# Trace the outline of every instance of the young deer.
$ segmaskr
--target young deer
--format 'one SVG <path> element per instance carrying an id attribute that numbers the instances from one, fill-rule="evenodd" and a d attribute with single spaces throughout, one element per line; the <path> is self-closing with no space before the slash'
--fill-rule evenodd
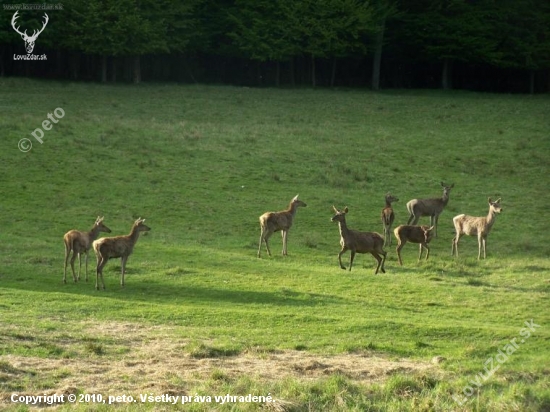
<path id="1" fill-rule="evenodd" d="M 392 227 L 395 217 L 395 215 L 391 203 L 395 201 L 400 201 L 397 197 L 393 196 L 388 192 L 385 196 L 385 206 L 382 210 L 381 217 L 383 225 L 384 235 L 384 246 L 392 245 L 391 229 L 391 225 Z"/>
<path id="2" fill-rule="evenodd" d="M 347 206 L 341 211 L 333 207 L 335 214 L 330 221 L 334 222 L 338 222 L 341 237 L 340 242 L 342 248 L 338 255 L 338 259 L 341 269 L 347 269 L 343 265 L 341 259 L 342 254 L 349 250 L 351 251 L 349 270 L 351 271 L 354 258 L 356 253 L 371 253 L 378 263 L 375 274 L 380 270 L 385 273 L 384 265 L 387 253 L 383 250 L 384 240 L 381 235 L 375 232 L 362 232 L 349 229 L 346 224 L 345 216 L 348 212 Z"/>
<path id="3" fill-rule="evenodd" d="M 486 240 L 496 219 L 496 214 L 501 213 L 502 209 L 500 205 L 500 198 L 493 202 L 490 197 L 488 198 L 489 210 L 487 217 L 474 217 L 463 214 L 455 216 L 453 219 L 454 227 L 455 225 L 456 234 L 452 242 L 452 255 L 456 254 L 458 257 L 458 243 L 461 236 L 465 235 L 471 236 L 478 235 L 478 260 L 480 260 L 482 246 L 483 248 L 483 257 L 486 258 Z"/>
<path id="4" fill-rule="evenodd" d="M 66 273 L 68 260 L 72 250 L 71 266 L 74 283 L 75 282 L 80 279 L 81 267 L 81 254 L 85 253 L 85 261 L 86 281 L 88 281 L 88 253 L 90 248 L 101 232 L 111 233 L 111 231 L 103 222 L 104 218 L 98 216 L 92 228 L 89 232 L 85 232 L 76 230 L 71 230 L 64 235 L 65 254 L 63 282 L 66 283 Z M 78 255 L 79 265 L 78 276 L 75 276 L 74 262 L 77 255 Z"/>
<path id="5" fill-rule="evenodd" d="M 262 242 L 265 242 L 266 249 L 269 256 L 271 256 L 271 254 L 268 243 L 268 239 L 274 232 L 281 231 L 283 245 L 282 252 L 283 257 L 287 255 L 287 240 L 288 232 L 292 225 L 298 207 L 307 207 L 306 203 L 298 199 L 298 194 L 291 201 L 287 210 L 276 212 L 267 212 L 260 216 L 259 219 L 261 227 L 261 233 L 257 256 L 260 258 Z"/>
<path id="6" fill-rule="evenodd" d="M 442 182 L 440 183 L 443 188 L 443 194 L 441 198 L 421 199 L 413 199 L 406 204 L 408 211 L 410 215 L 408 220 L 407 225 L 416 225 L 420 217 L 426 216 L 430 216 L 430 226 L 435 226 L 435 237 L 437 237 L 437 229 L 439 216 L 448 203 L 450 191 L 455 186 L 453 184 L 449 186 Z"/>
<path id="7" fill-rule="evenodd" d="M 139 237 L 140 232 L 152 230 L 144 224 L 145 219 L 138 218 L 133 225 L 130 234 L 125 236 L 107 237 L 99 239 L 92 243 L 97 258 L 96 281 L 96 289 L 99 290 L 98 280 L 100 275 L 102 280 L 103 290 L 105 287 L 102 270 L 110 258 L 121 258 L 121 264 L 122 268 L 121 273 L 121 286 L 124 287 L 124 279 L 126 263 L 128 258 L 132 253 L 135 245 Z"/>
<path id="8" fill-rule="evenodd" d="M 394 229 L 394 234 L 398 242 L 396 250 L 397 252 L 399 263 L 402 266 L 401 250 L 407 242 L 415 243 L 419 243 L 419 261 L 421 260 L 423 248 L 427 250 L 426 259 L 427 261 L 428 259 L 430 251 L 428 244 L 432 240 L 434 226 L 429 227 L 424 225 L 420 226 L 406 225 L 401 225 Z"/>

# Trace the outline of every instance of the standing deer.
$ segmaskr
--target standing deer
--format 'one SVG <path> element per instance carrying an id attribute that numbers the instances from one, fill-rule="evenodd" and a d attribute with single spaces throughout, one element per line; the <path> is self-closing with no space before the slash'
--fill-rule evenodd
<path id="1" fill-rule="evenodd" d="M 448 203 L 450 191 L 455 186 L 453 184 L 449 186 L 442 182 L 440 183 L 443 188 L 443 194 L 441 198 L 421 199 L 413 199 L 406 204 L 408 211 L 410 215 L 408 220 L 407 225 L 416 225 L 420 217 L 425 216 L 430 216 L 430 226 L 435 226 L 435 237 L 437 237 L 437 229 L 439 216 Z"/>
<path id="2" fill-rule="evenodd" d="M 491 230 L 496 218 L 496 214 L 501 213 L 502 209 L 500 205 L 501 197 L 494 202 L 488 197 L 489 211 L 487 217 L 474 217 L 463 214 L 455 216 L 453 219 L 454 227 L 455 225 L 456 234 L 452 242 L 452 255 L 456 254 L 458 257 L 458 243 L 461 236 L 465 235 L 471 236 L 478 235 L 478 260 L 480 260 L 482 246 L 483 248 L 483 256 L 486 260 L 486 243 L 487 237 Z"/>
<path id="3" fill-rule="evenodd" d="M 338 222 L 341 237 L 340 242 L 342 248 L 338 255 L 338 259 L 341 269 L 347 269 L 343 265 L 341 259 L 342 254 L 349 250 L 351 251 L 349 270 L 351 271 L 354 258 L 356 253 L 371 253 L 378 263 L 375 274 L 380 270 L 385 273 L 384 265 L 387 253 L 383 250 L 384 240 L 381 235 L 375 232 L 362 232 L 349 229 L 346 224 L 345 216 L 348 212 L 347 206 L 341 211 L 333 207 L 335 214 L 331 219 L 332 222 Z"/>
<path id="4" fill-rule="evenodd" d="M 100 275 L 102 280 L 103 290 L 105 287 L 102 270 L 110 258 L 121 258 L 121 286 L 124 287 L 124 279 L 126 263 L 129 257 L 132 253 L 135 245 L 139 237 L 140 232 L 152 230 L 144 224 L 145 219 L 138 218 L 133 225 L 130 234 L 125 236 L 108 237 L 102 238 L 93 242 L 93 247 L 97 258 L 96 281 L 96 290 L 99 290 L 98 280 Z"/>
<path id="5" fill-rule="evenodd" d="M 281 231 L 283 245 L 282 252 L 283 257 L 287 255 L 287 240 L 288 232 L 292 225 L 298 207 L 307 207 L 306 203 L 298 199 L 298 194 L 291 201 L 287 210 L 276 212 L 267 212 L 260 216 L 259 218 L 261 229 L 261 233 L 257 256 L 260 258 L 262 242 L 265 242 L 266 249 L 269 256 L 271 256 L 271 254 L 268 243 L 268 239 L 274 232 Z"/>
<path id="6" fill-rule="evenodd" d="M 15 26 L 18 15 L 18 11 L 16 11 L 12 18 L 11 24 L 14 30 L 21 36 L 25 43 L 25 47 L 28 54 L 32 54 L 35 44 L 35 42 L 38 37 L 45 28 L 49 20 L 48 14 L 44 13 L 44 18 L 45 20 L 41 29 L 39 30 L 34 30 L 32 36 L 28 36 L 26 30 L 23 32 L 19 31 L 19 27 Z"/>
<path id="7" fill-rule="evenodd" d="M 90 248 L 101 232 L 111 233 L 111 231 L 103 222 L 104 218 L 98 216 L 92 228 L 89 232 L 85 232 L 76 230 L 71 230 L 64 235 L 65 254 L 64 271 L 63 282 L 66 283 L 66 277 L 67 265 L 70 253 L 73 252 L 70 263 L 74 282 L 80 279 L 81 267 L 81 254 L 85 253 L 85 259 L 86 281 L 88 281 L 88 253 Z M 78 255 L 79 265 L 78 276 L 75 276 L 74 262 L 77 255 Z"/>
<path id="8" fill-rule="evenodd" d="M 419 243 L 419 261 L 421 260 L 423 248 L 427 250 L 426 259 L 427 261 L 428 259 L 430 251 L 428 244 L 431 240 L 433 236 L 433 226 L 429 227 L 424 225 L 420 226 L 406 225 L 401 225 L 394 229 L 394 234 L 398 242 L 396 250 L 398 257 L 399 264 L 402 266 L 401 250 L 407 242 L 415 243 Z"/>
<path id="9" fill-rule="evenodd" d="M 388 192 L 385 196 L 385 206 L 382 210 L 381 217 L 383 225 L 384 235 L 384 246 L 392 245 L 391 227 L 393 224 L 395 216 L 391 203 L 395 201 L 400 201 L 397 197 L 393 196 Z"/>

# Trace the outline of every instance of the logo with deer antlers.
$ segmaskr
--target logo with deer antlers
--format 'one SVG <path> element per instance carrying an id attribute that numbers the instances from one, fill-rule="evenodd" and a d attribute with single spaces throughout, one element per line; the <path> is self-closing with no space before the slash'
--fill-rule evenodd
<path id="1" fill-rule="evenodd" d="M 27 36 L 26 29 L 24 32 L 20 32 L 19 27 L 16 27 L 16 20 L 19 16 L 18 15 L 18 11 L 16 11 L 12 18 L 11 24 L 14 30 L 21 36 L 25 43 L 25 47 L 28 55 L 32 53 L 35 45 L 35 41 L 45 28 L 49 20 L 48 14 L 44 13 L 44 20 L 42 28 L 39 30 L 34 30 L 32 36 Z"/>

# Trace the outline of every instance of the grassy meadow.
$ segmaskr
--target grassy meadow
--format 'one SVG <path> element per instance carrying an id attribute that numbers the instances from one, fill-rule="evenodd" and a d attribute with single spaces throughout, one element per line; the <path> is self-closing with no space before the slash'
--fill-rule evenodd
<path id="1" fill-rule="evenodd" d="M 139 86 L 49 82 L 9 78 L 0 80 L 0 189 L 2 193 L 0 243 L 0 410 L 35 409 L 11 400 L 12 395 L 75 394 L 130 395 L 138 402 L 116 402 L 117 410 L 176 410 L 169 403 L 141 402 L 138 395 L 211 396 L 212 402 L 189 402 L 183 410 L 255 411 L 550 411 L 550 227 L 548 218 L 550 159 L 550 97 L 430 91 L 283 90 L 191 85 L 144 84 Z M 357 255 L 351 272 L 338 268 L 339 234 L 331 208 L 349 206 L 348 227 L 382 233 L 380 217 L 386 191 L 396 195 L 396 225 L 406 223 L 408 199 L 441 196 L 440 181 L 455 185 L 439 223 L 439 237 L 432 241 L 430 260 L 417 262 L 418 245 L 407 244 L 402 253 L 405 266 L 399 267 L 394 244 L 387 248 L 386 273 L 374 275 L 375 261 L 370 255 Z M 115 236 L 128 233 L 134 220 L 142 216 L 153 230 L 141 236 L 127 265 L 126 287 L 119 286 L 120 260 L 111 260 L 104 270 L 106 290 L 95 291 L 95 255 L 90 254 L 88 283 L 84 280 L 63 282 L 63 234 L 71 229 L 89 230 L 99 214 Z M 477 261 L 477 238 L 462 237 L 458 258 L 451 258 L 452 217 L 458 214 L 487 215 L 487 197 L 502 198 L 502 210 L 487 241 L 487 260 Z M 288 257 L 281 257 L 281 237 L 277 232 L 270 240 L 273 257 L 256 258 L 260 230 L 257 218 L 264 212 L 284 209 L 297 193 L 308 207 L 299 209 L 289 236 Z M 114 406 L 85 399 L 77 404 L 36 405 L 47 410 L 110 410 Z M 214 395 L 272 395 L 272 403 L 237 402 L 215 403 Z M 42 145 L 30 135 L 58 107 L 66 114 L 44 132 Z M 29 138 L 33 149 L 24 153 L 17 148 L 21 138 Z M 516 349 L 502 355 L 513 339 Z M 348 266 L 349 252 L 342 259 Z"/>

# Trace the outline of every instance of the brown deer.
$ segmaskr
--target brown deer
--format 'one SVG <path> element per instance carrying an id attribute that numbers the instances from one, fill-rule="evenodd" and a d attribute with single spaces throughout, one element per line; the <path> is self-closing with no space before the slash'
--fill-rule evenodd
<path id="1" fill-rule="evenodd" d="M 478 239 L 478 260 L 480 260 L 481 254 L 481 250 L 483 247 L 483 256 L 486 260 L 486 243 L 487 237 L 491 230 L 496 218 L 496 214 L 500 214 L 502 212 L 502 208 L 500 204 L 501 198 L 500 198 L 493 202 L 490 197 L 488 198 L 489 210 L 487 217 L 474 217 L 463 214 L 455 216 L 453 219 L 454 227 L 455 225 L 456 234 L 452 242 L 452 255 L 456 254 L 458 257 L 458 243 L 462 235 L 474 236 L 477 235 Z"/>
<path id="2" fill-rule="evenodd" d="M 76 230 L 71 230 L 64 235 L 65 254 L 64 271 L 63 282 L 66 283 L 66 273 L 68 260 L 72 250 L 71 266 L 74 283 L 75 282 L 80 279 L 81 267 L 81 254 L 85 253 L 85 261 L 86 281 L 88 281 L 88 253 L 90 248 L 101 232 L 111 233 L 111 231 L 103 222 L 104 218 L 98 216 L 92 228 L 89 232 L 85 232 Z M 78 255 L 79 265 L 78 276 L 75 276 L 74 262 L 77 255 Z"/>
<path id="3" fill-rule="evenodd" d="M 272 256 L 268 244 L 268 240 L 274 232 L 281 231 L 283 245 L 282 252 L 283 257 L 287 255 L 287 242 L 288 232 L 292 225 L 298 207 L 307 207 L 306 203 L 298 199 L 298 194 L 291 201 L 287 210 L 276 212 L 267 212 L 260 216 L 259 218 L 261 229 L 261 233 L 257 256 L 260 258 L 262 242 L 265 242 L 266 249 L 269 256 Z"/>
<path id="4" fill-rule="evenodd" d="M 454 184 L 450 185 L 441 182 L 441 186 L 443 187 L 443 194 L 441 198 L 421 199 L 413 199 L 406 204 L 408 211 L 410 215 L 408 220 L 407 225 L 416 225 L 420 217 L 426 216 L 430 216 L 430 226 L 434 226 L 435 230 L 435 237 L 437 237 L 437 229 L 439 216 L 448 203 L 450 191 L 454 186 Z"/>
<path id="5" fill-rule="evenodd" d="M 391 205 L 391 203 L 395 201 L 399 201 L 398 197 L 393 196 L 388 192 L 385 196 L 385 206 L 382 210 L 381 217 L 383 225 L 384 235 L 384 246 L 392 245 L 391 227 L 393 224 L 395 217 L 394 211 Z"/>
<path id="6" fill-rule="evenodd" d="M 378 263 L 375 274 L 380 270 L 385 273 L 384 265 L 387 253 L 383 250 L 384 240 L 381 235 L 375 232 L 363 232 L 352 230 L 347 227 L 345 217 L 348 212 L 347 206 L 341 211 L 333 206 L 335 214 L 331 219 L 332 222 L 338 222 L 341 237 L 340 242 L 342 248 L 338 255 L 338 260 L 341 268 L 345 270 L 346 268 L 342 263 L 341 258 L 342 254 L 349 250 L 351 254 L 350 259 L 349 270 L 351 271 L 354 258 L 356 253 L 371 253 Z"/>
<path id="7" fill-rule="evenodd" d="M 427 250 L 426 259 L 427 261 L 428 259 L 430 251 L 428 244 L 432 240 L 434 226 L 429 227 L 424 225 L 420 226 L 408 225 L 401 225 L 394 229 L 394 234 L 398 242 L 396 250 L 398 257 L 399 264 L 402 266 L 401 250 L 407 242 L 415 243 L 419 243 L 419 261 L 421 260 L 423 248 Z"/>
<path id="8" fill-rule="evenodd" d="M 97 258 L 96 281 L 95 289 L 99 290 L 98 280 L 100 275 L 102 280 L 103 290 L 105 287 L 102 270 L 110 258 L 121 258 L 121 286 L 124 287 L 124 279 L 126 263 L 129 257 L 132 253 L 135 245 L 139 237 L 140 232 L 152 230 L 144 224 L 145 219 L 138 218 L 133 225 L 130 234 L 125 236 L 107 237 L 99 239 L 92 243 Z"/>

